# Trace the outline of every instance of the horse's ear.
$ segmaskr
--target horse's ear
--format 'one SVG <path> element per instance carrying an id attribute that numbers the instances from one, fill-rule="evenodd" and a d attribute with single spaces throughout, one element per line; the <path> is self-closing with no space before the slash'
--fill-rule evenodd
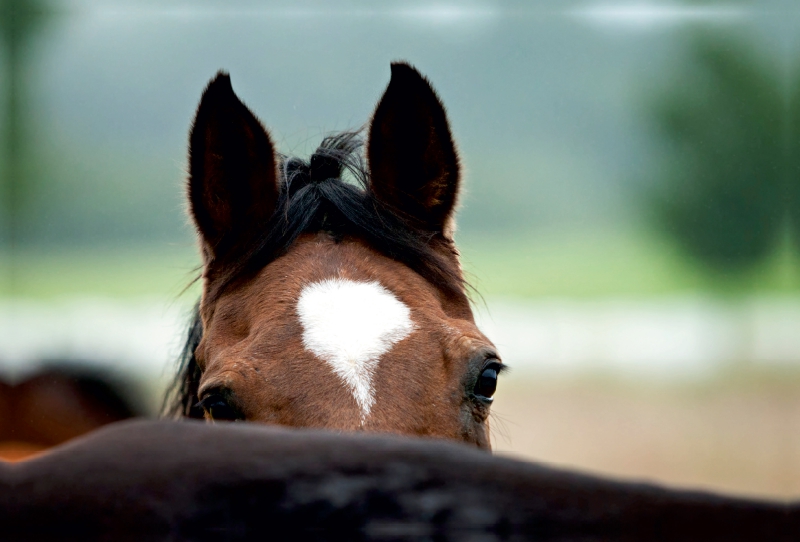
<path id="1" fill-rule="evenodd" d="M 409 64 L 394 62 L 391 66 L 391 80 L 374 113 L 370 127 L 367 152 L 371 178 L 370 187 L 377 198 L 398 210 L 419 227 L 448 235 L 459 189 L 459 160 L 452 138 L 444 108 L 428 81 Z"/>
<path id="2" fill-rule="evenodd" d="M 209 84 L 202 97 L 190 135 L 190 173 L 188 192 L 191 215 L 202 239 L 206 261 L 223 258 L 231 249 L 240 245 L 257 232 L 273 214 L 278 197 L 278 190 L 275 153 L 268 134 L 260 122 L 233 92 L 229 76 L 221 71 Z"/>

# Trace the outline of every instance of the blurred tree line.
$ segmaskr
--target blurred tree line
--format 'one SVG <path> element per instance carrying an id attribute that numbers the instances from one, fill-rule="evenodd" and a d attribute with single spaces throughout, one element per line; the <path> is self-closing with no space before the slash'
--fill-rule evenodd
<path id="1" fill-rule="evenodd" d="M 23 100 L 28 93 L 26 75 L 26 54 L 29 49 L 30 42 L 49 13 L 40 0 L 0 0 L 0 38 L 2 45 L 3 61 L 2 80 L 3 84 L 2 133 L 3 151 L 2 159 L 3 170 L 0 176 L 2 192 L 2 214 L 3 220 L 2 237 L 12 250 L 17 244 L 20 218 L 30 180 L 25 169 L 26 141 L 26 127 Z"/>
<path id="2" fill-rule="evenodd" d="M 655 123 L 666 142 L 666 163 L 660 175 L 659 188 L 651 199 L 659 225 L 667 230 L 690 255 L 716 270 L 745 270 L 768 258 L 788 236 L 792 238 L 795 254 L 800 248 L 800 87 L 797 77 L 780 70 L 777 62 L 757 56 L 754 47 L 745 41 L 706 32 L 693 34 L 689 42 L 689 60 L 658 97 L 652 110 Z"/>

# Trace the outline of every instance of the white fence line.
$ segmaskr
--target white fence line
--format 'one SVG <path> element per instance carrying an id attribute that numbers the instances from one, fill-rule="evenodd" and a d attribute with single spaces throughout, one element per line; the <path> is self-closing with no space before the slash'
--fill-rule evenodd
<path id="1" fill-rule="evenodd" d="M 480 306 L 476 316 L 482 329 L 497 345 L 504 360 L 517 370 L 538 374 L 582 372 L 588 370 L 662 378 L 703 376 L 725 364 L 800 365 L 800 298 L 756 297 L 730 301 L 696 296 L 641 300 L 605 299 L 586 301 L 559 299 L 526 301 L 506 299 L 487 299 L 488 309 Z M 151 298 L 133 302 L 103 299 L 79 298 L 50 302 L 0 300 L 0 370 L 18 373 L 33 369 L 43 359 L 78 359 L 152 377 L 160 377 L 171 372 L 182 341 L 189 312 L 188 307 Z"/>
<path id="2" fill-rule="evenodd" d="M 479 310 L 478 317 L 480 326 L 499 348 L 504 360 L 513 367 L 540 372 L 568 372 L 584 370 L 631 373 L 643 376 L 702 376 L 726 364 L 800 365 L 800 298 L 754 297 L 736 300 L 724 300 L 695 296 L 642 300 L 606 299 L 592 301 L 556 300 L 523 301 L 495 299 L 488 301 L 488 310 Z"/>

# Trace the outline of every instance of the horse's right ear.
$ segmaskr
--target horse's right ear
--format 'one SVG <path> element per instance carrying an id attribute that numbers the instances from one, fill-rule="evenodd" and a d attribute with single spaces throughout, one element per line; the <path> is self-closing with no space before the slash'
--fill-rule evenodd
<path id="1" fill-rule="evenodd" d="M 367 152 L 370 171 L 370 187 L 377 199 L 393 207 L 414 224 L 426 230 L 452 235 L 453 215 L 459 191 L 459 162 L 444 107 L 430 84 L 416 69 L 405 63 L 392 63 L 390 82 L 375 111 L 370 125 Z"/>
<path id="2" fill-rule="evenodd" d="M 275 154 L 268 134 L 260 122 L 235 94 L 228 75 L 221 71 L 209 84 L 201 99 L 190 135 L 190 164 L 188 193 L 191 215 L 201 237 L 206 264 L 213 260 L 224 258 L 229 251 L 245 242 L 259 231 L 274 213 L 279 193 L 277 179 Z"/>

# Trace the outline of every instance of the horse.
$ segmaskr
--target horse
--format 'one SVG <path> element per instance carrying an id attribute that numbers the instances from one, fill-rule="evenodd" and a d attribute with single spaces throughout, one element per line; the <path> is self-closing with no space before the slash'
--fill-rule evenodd
<path id="1" fill-rule="evenodd" d="M 443 104 L 427 79 L 408 63 L 391 63 L 391 79 L 373 114 L 366 139 L 356 130 L 326 137 L 308 161 L 277 154 L 265 127 L 234 93 L 228 73 L 219 72 L 203 92 L 189 136 L 188 204 L 202 254 L 202 291 L 166 411 L 178 416 L 219 421 L 249 421 L 303 428 L 322 428 L 339 431 L 372 431 L 445 438 L 489 449 L 488 418 L 499 375 L 505 368 L 493 343 L 476 327 L 453 235 L 461 179 L 459 158 Z"/>
<path id="2" fill-rule="evenodd" d="M 0 417 L 0 460 L 11 461 L 23 460 L 105 425 L 142 415 L 142 411 L 130 395 L 126 393 L 127 383 L 117 377 L 77 366 L 70 366 L 63 362 L 53 362 L 19 382 L 7 383 L 0 380 L 0 407 L 3 413 Z"/>
<path id="3" fill-rule="evenodd" d="M 214 541 L 285 540 L 299 541 L 354 540 L 365 541 L 444 540 L 584 542 L 701 541 L 795 541 L 800 530 L 800 503 L 745 499 L 610 480 L 497 456 L 453 442 L 369 433 L 348 433 L 240 424 L 207 424 L 200 421 L 127 421 L 110 425 L 31 460 L 0 466 L 0 528 L 6 541 Z"/>
<path id="4" fill-rule="evenodd" d="M 265 128 L 234 94 L 228 76 L 220 73 L 205 90 L 190 137 L 189 203 L 203 255 L 202 296 L 188 335 L 171 407 L 183 417 L 220 421 L 249 420 L 272 425 L 158 421 L 117 422 L 26 461 L 0 465 L 0 530 L 5 540 L 228 540 L 544 540 L 555 541 L 714 540 L 790 540 L 800 530 L 800 506 L 607 480 L 488 454 L 487 417 L 503 365 L 492 343 L 475 327 L 453 237 L 460 168 L 444 110 L 430 84 L 407 64 L 392 64 L 392 78 L 372 118 L 367 143 L 368 168 L 359 161 L 360 135 L 347 133 L 327 138 L 307 162 L 275 155 Z M 361 184 L 354 185 L 342 178 L 345 169 Z M 410 439 L 397 436 L 420 435 L 436 439 Z"/>

